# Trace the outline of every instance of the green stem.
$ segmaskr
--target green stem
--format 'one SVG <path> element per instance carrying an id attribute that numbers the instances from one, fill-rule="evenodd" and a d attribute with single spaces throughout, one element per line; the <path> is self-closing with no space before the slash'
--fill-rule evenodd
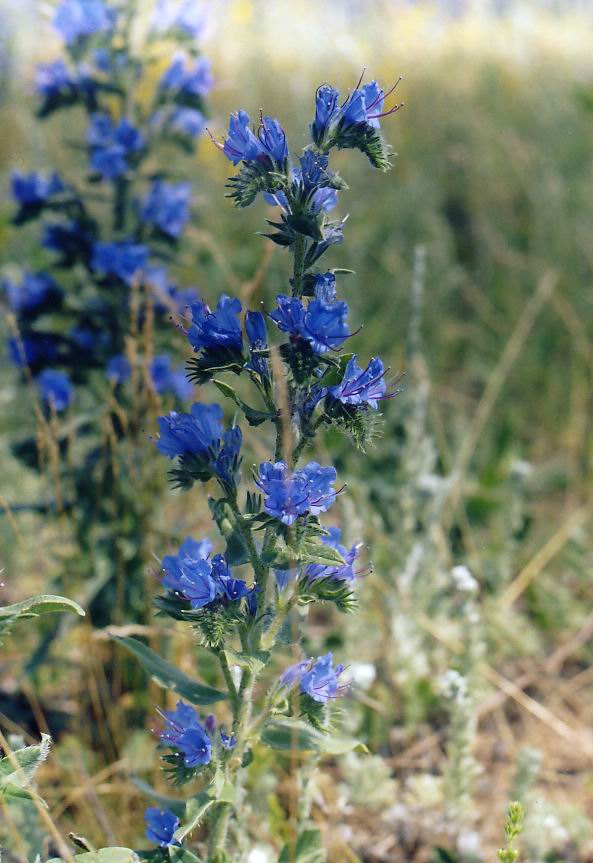
<path id="1" fill-rule="evenodd" d="M 230 668 L 224 650 L 220 649 L 215 652 L 219 661 L 224 679 L 227 686 L 233 707 L 233 710 L 236 711 L 238 706 L 238 693 L 230 671 Z"/>
<path id="2" fill-rule="evenodd" d="M 303 234 L 298 234 L 294 243 L 294 268 L 292 285 L 293 289 L 292 293 L 293 297 L 301 298 L 303 292 L 303 281 L 305 273 L 305 265 L 306 238 Z"/>

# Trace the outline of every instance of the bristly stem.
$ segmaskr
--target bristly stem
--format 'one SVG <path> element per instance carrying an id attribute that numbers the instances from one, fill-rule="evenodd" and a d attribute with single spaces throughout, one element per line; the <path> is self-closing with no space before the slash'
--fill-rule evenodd
<path id="1" fill-rule="evenodd" d="M 294 243 L 294 269 L 292 283 L 292 295 L 297 298 L 301 298 L 303 293 L 303 283 L 305 272 L 305 263 L 306 237 L 298 233 Z"/>

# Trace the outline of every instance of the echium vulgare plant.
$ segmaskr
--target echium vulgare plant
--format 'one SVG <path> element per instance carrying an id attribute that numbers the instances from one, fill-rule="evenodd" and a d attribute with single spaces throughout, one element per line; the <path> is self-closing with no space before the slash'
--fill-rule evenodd
<path id="1" fill-rule="evenodd" d="M 211 381 L 230 402 L 235 416 L 226 427 L 220 404 L 196 402 L 187 413 L 172 412 L 159 418 L 158 452 L 177 462 L 170 474 L 178 487 L 188 491 L 196 483 L 211 483 L 210 510 L 223 542 L 218 547 L 208 538 L 187 538 L 177 553 L 163 557 L 162 595 L 155 599 L 159 612 L 191 626 L 218 664 L 225 691 L 212 690 L 183 677 L 144 645 L 127 637 L 120 639 L 160 682 L 168 680 L 181 699 L 163 714 L 160 741 L 165 767 L 176 784 L 199 782 L 201 789 L 188 801 L 182 821 L 177 812 L 153 806 L 146 811 L 147 837 L 157 845 L 152 860 L 178 859 L 180 847 L 205 816 L 209 821 L 207 861 L 242 860 L 237 845 L 245 831 L 236 829 L 244 800 L 245 771 L 261 745 L 283 750 L 338 754 L 358 745 L 333 736 L 334 702 L 348 688 L 343 665 L 335 662 L 331 653 L 311 657 L 300 652 L 305 607 L 330 602 L 342 613 L 355 608 L 355 583 L 361 572 L 358 544 L 345 548 L 339 528 L 321 522 L 341 492 L 334 467 L 303 457 L 318 430 L 329 425 L 345 430 L 364 446 L 380 401 L 392 396 L 382 361 L 376 356 L 367 362 L 346 351 L 353 338 L 346 301 L 337 296 L 337 270 L 322 271 L 318 263 L 329 247 L 342 241 L 343 221 L 328 221 L 327 210 L 346 183 L 329 167 L 330 154 L 336 149 L 360 149 L 379 170 L 389 168 L 389 149 L 380 132 L 380 119 L 396 110 L 384 108 L 386 94 L 375 81 L 352 91 L 341 104 L 336 89 L 324 84 L 316 93 L 315 118 L 310 127 L 312 141 L 295 163 L 289 154 L 285 132 L 277 120 L 262 115 L 256 130 L 244 110 L 233 114 L 221 150 L 239 170 L 230 180 L 230 194 L 240 208 L 251 203 L 260 192 L 274 199 L 282 210 L 268 237 L 291 251 L 294 264 L 288 292 L 277 295 L 274 309 L 243 311 L 239 300 L 223 294 L 213 310 L 201 301 L 192 305 L 186 335 L 196 355 L 189 362 L 189 378 L 203 385 Z M 271 425 L 275 439 L 270 457 L 252 470 L 242 470 L 241 414 L 249 426 Z M 284 861 L 300 859 L 320 842 L 318 832 L 301 823 L 279 857 Z M 218 700 L 229 704 L 223 717 L 201 716 L 194 707 Z M 322 849 L 305 858 L 323 859 Z M 235 375 L 236 386 L 220 375 Z"/>
<path id="2" fill-rule="evenodd" d="M 12 177 L 12 193 L 18 207 L 13 221 L 20 227 L 40 222 L 44 269 L 7 267 L 1 291 L 13 328 L 8 352 L 37 396 L 38 436 L 16 444 L 17 455 L 49 474 L 53 493 L 39 508 L 68 513 L 74 524 L 84 575 L 93 574 L 104 587 L 92 611 L 96 622 L 113 619 L 115 583 L 119 579 L 119 605 L 143 615 L 146 604 L 142 573 L 142 535 L 159 492 L 154 483 L 142 491 L 140 454 L 147 416 L 190 400 L 193 389 L 180 364 L 175 364 L 167 350 L 176 331 L 169 320 L 199 298 L 195 289 L 176 286 L 166 271 L 168 262 L 176 258 L 184 229 L 192 214 L 192 184 L 181 178 L 178 152 L 191 156 L 206 124 L 206 98 L 213 83 L 208 60 L 200 55 L 198 43 L 208 22 L 205 6 L 192 0 L 159 0 L 145 5 L 131 0 L 60 0 L 51 21 L 63 42 L 64 56 L 38 67 L 36 79 L 40 121 L 65 112 L 75 137 L 67 141 L 69 174 L 15 171 Z M 132 445 L 128 450 L 115 445 L 124 438 Z"/>

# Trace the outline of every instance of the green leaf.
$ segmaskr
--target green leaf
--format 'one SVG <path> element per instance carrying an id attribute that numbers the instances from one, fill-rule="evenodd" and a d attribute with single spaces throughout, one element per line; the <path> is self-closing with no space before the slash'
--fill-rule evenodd
<path id="1" fill-rule="evenodd" d="M 41 743 L 15 750 L 10 757 L 6 756 L 0 760 L 0 799 L 15 797 L 30 799 L 37 796 L 30 786 L 39 767 L 48 756 L 51 744 L 51 737 L 43 733 Z"/>
<path id="2" fill-rule="evenodd" d="M 327 857 L 326 852 L 322 845 L 322 840 L 320 831 L 315 829 L 306 830 L 299 834 L 295 843 L 287 843 L 283 848 L 278 859 L 278 863 L 324 863 Z"/>
<path id="3" fill-rule="evenodd" d="M 130 776 L 131 780 L 138 789 L 149 798 L 163 808 L 168 809 L 179 817 L 184 816 L 186 809 L 186 804 L 185 800 L 181 800 L 167 796 L 158 792 L 142 779 L 136 776 Z"/>
<path id="4" fill-rule="evenodd" d="M 185 809 L 184 823 L 179 827 L 175 833 L 175 838 L 181 841 L 199 826 L 208 810 L 217 802 L 214 798 L 205 793 L 201 793 L 187 801 Z"/>
<path id="5" fill-rule="evenodd" d="M 237 406 L 241 409 L 250 425 L 256 427 L 268 420 L 275 420 L 276 414 L 271 412 L 258 410 L 253 408 L 247 404 L 241 399 L 232 386 L 225 382 L 214 378 L 213 382 L 224 396 L 233 400 Z"/>
<path id="6" fill-rule="evenodd" d="M 314 751 L 319 753 L 331 755 L 338 755 L 353 751 L 367 752 L 367 747 L 362 743 L 353 739 L 338 738 L 325 734 L 313 728 L 301 720 L 285 719 L 285 720 L 269 722 L 262 734 L 262 741 L 271 748 L 282 750 Z"/>
<path id="7" fill-rule="evenodd" d="M 317 564 L 327 566 L 343 566 L 346 562 L 338 550 L 326 544 L 307 540 L 303 540 L 299 544 L 297 551 L 301 563 L 306 564 Z"/>
<path id="8" fill-rule="evenodd" d="M 171 689 L 190 702 L 199 705 L 208 705 L 228 698 L 227 694 L 216 689 L 197 682 L 164 660 L 148 647 L 135 639 L 121 636 L 112 636 L 119 643 L 138 658 L 144 668 L 156 684 L 166 689 Z"/>
<path id="9" fill-rule="evenodd" d="M 136 853 L 130 849 L 122 847 L 113 847 L 75 855 L 74 860 L 78 863 L 140 863 L 140 859 Z M 47 863 L 63 863 L 62 858 L 51 858 Z"/>
<path id="10" fill-rule="evenodd" d="M 268 651 L 258 650 L 252 654 L 240 653 L 228 647 L 224 652 L 228 662 L 232 665 L 236 665 L 243 669 L 248 669 L 253 673 L 258 673 L 264 668 L 268 661 L 270 655 Z"/>
<path id="11" fill-rule="evenodd" d="M 65 597 L 53 595 L 38 595 L 14 604 L 0 607 L 0 636 L 5 635 L 12 626 L 20 620 L 33 618 L 42 614 L 58 612 L 74 612 L 81 616 L 85 616 L 85 612 L 78 603 Z"/>
<path id="12" fill-rule="evenodd" d="M 187 849 L 181 848 L 177 846 L 169 846 L 168 851 L 170 860 L 174 863 L 201 863 L 201 860 L 192 852 Z"/>

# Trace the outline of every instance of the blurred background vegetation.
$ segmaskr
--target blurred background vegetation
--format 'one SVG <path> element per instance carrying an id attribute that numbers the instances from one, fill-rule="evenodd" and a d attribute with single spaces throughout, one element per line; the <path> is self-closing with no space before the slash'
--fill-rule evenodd
<path id="1" fill-rule="evenodd" d="M 345 283 L 353 321 L 365 322 L 356 347 L 361 355 L 379 353 L 395 371 L 406 371 L 405 392 L 384 407 L 384 434 L 363 459 L 349 441 L 328 435 L 324 444 L 349 486 L 339 516 L 349 541 L 363 537 L 375 568 L 360 585 L 361 614 L 346 622 L 320 617 L 313 621 L 312 647 L 332 646 L 351 667 L 359 695 L 345 705 L 345 722 L 366 738 L 372 755 L 348 757 L 311 781 L 316 821 L 325 825 L 333 861 L 487 860 L 500 842 L 508 799 L 522 799 L 527 812 L 523 851 L 527 861 L 588 861 L 593 853 L 593 675 L 592 501 L 593 243 L 593 14 L 588 2 L 404 3 L 393 0 L 314 2 L 310 0 L 222 0 L 212 3 L 215 24 L 204 50 L 214 63 L 212 134 L 221 134 L 229 111 L 239 107 L 280 117 L 295 150 L 301 147 L 318 83 L 353 88 L 363 68 L 383 83 L 405 76 L 398 89 L 406 106 L 385 129 L 398 155 L 391 174 L 372 173 L 351 154 L 343 154 L 351 189 L 340 197 L 339 214 L 351 213 L 344 246 L 333 249 L 330 264 L 357 270 Z M 58 743 L 41 781 L 52 816 L 64 834 L 74 828 L 96 842 L 139 842 L 144 799 L 129 772 L 162 788 L 147 714 L 163 695 L 139 680 L 112 703 L 104 665 L 105 632 L 66 619 L 50 664 L 23 676 L 28 656 L 38 643 L 39 626 L 4 644 L 0 661 L 0 720 L 9 732 L 34 736 L 49 727 Z M 36 427 L 32 402 L 6 361 L 0 374 L 0 560 L 3 604 L 46 589 L 58 574 L 63 578 L 62 591 L 79 600 L 85 587 L 61 570 L 73 540 L 67 515 L 49 519 L 27 509 L 45 496 L 52 481 L 28 471 L 12 455 L 11 444 Z M 225 291 L 265 301 L 285 288 L 287 256 L 255 235 L 271 212 L 263 203 L 237 214 L 223 195 L 227 165 L 206 137 L 192 167 L 199 216 L 175 270 L 182 282 L 197 285 L 209 302 Z M 0 158 L 6 192 L 10 171 L 67 166 L 76 119 L 68 113 L 41 127 L 34 119 L 30 80 L 35 63 L 55 58 L 58 49 L 44 16 L 45 5 L 4 1 L 0 51 Z M 254 837 L 250 863 L 270 861 L 284 826 L 288 776 L 263 757 L 251 780 Z M 202 531 L 206 504 L 194 493 L 191 513 L 173 492 L 165 492 L 157 532 L 171 541 Z M 41 259 L 33 235 L 10 228 L 11 205 L 5 193 L 0 214 L 0 246 L 4 263 Z M 41 831 L 20 812 L 28 854 L 44 848 Z M 195 661 L 179 634 L 175 656 L 188 671 Z M 458 692 L 451 668 L 469 684 L 466 696 Z M 469 584 L 459 566 L 466 566 L 478 585 Z M 158 640 L 159 623 L 144 631 Z M 261 445 L 252 433 L 254 459 Z"/>

